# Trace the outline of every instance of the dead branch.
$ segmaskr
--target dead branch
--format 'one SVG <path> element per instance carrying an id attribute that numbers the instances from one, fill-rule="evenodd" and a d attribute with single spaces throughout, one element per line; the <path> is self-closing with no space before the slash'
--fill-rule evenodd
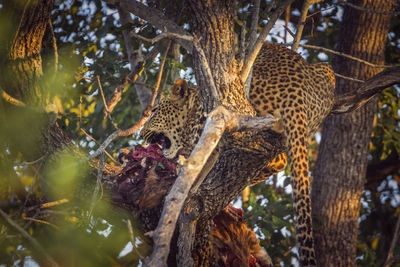
<path id="1" fill-rule="evenodd" d="M 331 110 L 331 114 L 337 114 L 346 113 L 357 109 L 365 104 L 384 89 L 391 86 L 395 84 L 400 84 L 400 66 L 396 66 L 387 69 L 374 76 L 361 85 L 360 87 L 353 92 L 348 93 L 340 96 L 335 97 L 335 101 L 333 109 Z"/>
<path id="2" fill-rule="evenodd" d="M 246 116 L 246 120 L 242 120 L 243 117 L 236 114 L 228 110 L 222 106 L 218 106 L 209 114 L 202 134 L 199 141 L 189 157 L 185 162 L 182 169 L 171 190 L 165 199 L 165 203 L 162 214 L 157 227 L 153 234 L 153 239 L 154 243 L 153 250 L 151 257 L 145 262 L 145 266 L 165 266 L 169 252 L 171 239 L 180 213 L 191 188 L 214 150 L 217 146 L 225 130 L 240 130 L 244 128 L 248 129 L 257 124 L 256 128 L 261 126 L 253 121 L 261 118 L 253 118 L 250 120 L 249 116 Z M 278 120 L 269 118 L 266 122 L 264 117 L 260 119 L 264 121 L 262 129 L 273 128 Z M 252 120 L 252 123 L 247 123 Z"/>
<path id="3" fill-rule="evenodd" d="M 32 246 L 32 248 L 39 252 L 44 258 L 47 263 L 48 266 L 52 266 L 56 267 L 60 266 L 58 264 L 46 251 L 39 243 L 39 242 L 30 235 L 20 226 L 16 223 L 1 209 L 0 210 L 0 216 L 14 229 L 21 234 L 21 236 L 27 240 Z"/>
<path id="4" fill-rule="evenodd" d="M 162 12 L 163 11 L 153 8 L 151 8 L 137 1 L 123 0 L 107 0 L 104 2 L 114 5 L 118 5 L 122 9 L 126 10 L 143 19 L 147 21 L 152 25 L 158 29 L 162 31 L 166 30 L 171 33 L 174 33 L 180 35 L 189 35 L 183 28 L 178 25 L 173 21 L 167 18 Z M 177 39 L 177 42 L 181 44 L 190 54 L 193 48 L 192 43 L 186 40 L 182 39 Z"/>
<path id="5" fill-rule="evenodd" d="M 269 21 L 268 22 L 264 27 L 257 40 L 252 47 L 249 47 L 248 53 L 244 62 L 244 65 L 242 69 L 240 74 L 242 82 L 246 81 L 251 69 L 254 62 L 267 36 L 270 31 L 274 25 L 276 21 L 286 9 L 287 6 L 291 4 L 294 0 L 285 0 L 276 10 L 271 16 Z"/>
<path id="6" fill-rule="evenodd" d="M 297 51 L 301 37 L 304 27 L 307 16 L 308 10 L 311 5 L 324 1 L 322 0 L 306 0 L 303 5 L 301 15 L 301 17 L 298 23 L 296 34 L 296 35 L 293 42 L 292 49 L 293 51 Z"/>

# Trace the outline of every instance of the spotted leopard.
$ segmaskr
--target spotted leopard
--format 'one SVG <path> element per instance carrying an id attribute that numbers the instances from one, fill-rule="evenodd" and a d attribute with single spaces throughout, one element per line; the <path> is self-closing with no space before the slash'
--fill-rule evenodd
<path id="1" fill-rule="evenodd" d="M 269 114 L 278 115 L 283 121 L 285 132 L 288 138 L 288 150 L 291 161 L 291 180 L 293 191 L 293 203 L 296 219 L 296 239 L 299 245 L 300 260 L 301 266 L 316 266 L 312 228 L 310 188 L 307 138 L 313 135 L 323 120 L 329 113 L 333 105 L 333 94 L 335 86 L 335 80 L 333 71 L 328 65 L 320 63 L 308 65 L 300 55 L 284 47 L 273 44 L 264 44 L 254 64 L 253 71 L 253 76 L 249 93 L 249 99 L 260 117 Z M 188 155 L 198 141 L 205 121 L 205 116 L 197 88 L 189 88 L 187 82 L 181 78 L 172 88 L 170 95 L 160 101 L 153 111 L 153 116 L 146 122 L 140 134 L 147 142 L 156 142 L 162 139 L 164 146 L 163 154 L 168 158 L 173 158 L 180 154 Z M 285 154 L 280 154 L 261 171 L 257 181 L 265 180 L 268 176 L 285 168 L 287 158 Z"/>

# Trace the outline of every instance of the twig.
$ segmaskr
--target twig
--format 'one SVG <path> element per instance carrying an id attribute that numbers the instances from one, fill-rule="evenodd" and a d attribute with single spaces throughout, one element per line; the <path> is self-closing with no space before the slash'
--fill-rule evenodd
<path id="1" fill-rule="evenodd" d="M 145 258 L 144 257 L 139 251 L 136 247 L 136 244 L 133 229 L 132 224 L 130 219 L 127 219 L 127 226 L 129 234 L 129 237 L 132 244 L 132 246 L 135 252 L 139 257 L 141 259 Z"/>
<path id="2" fill-rule="evenodd" d="M 56 225 L 46 221 L 34 218 L 28 217 L 22 217 L 23 220 L 26 220 L 35 222 L 45 224 L 53 227 L 57 229 L 58 229 L 60 228 Z"/>
<path id="3" fill-rule="evenodd" d="M 158 90 L 162 76 L 162 74 L 164 67 L 167 54 L 169 49 L 170 44 L 166 50 L 161 63 L 156 86 L 154 90 L 151 103 L 150 103 L 144 111 L 142 117 L 137 124 L 133 126 L 126 130 L 123 130 L 119 129 L 114 132 L 108 137 L 106 139 L 100 146 L 93 154 L 89 156 L 89 160 L 90 160 L 102 154 L 108 146 L 114 139 L 118 137 L 127 136 L 131 135 L 139 130 L 144 124 L 150 116 L 158 91 Z"/>
<path id="4" fill-rule="evenodd" d="M 179 39 L 185 40 L 190 42 L 193 41 L 193 37 L 189 35 L 185 34 L 184 35 L 175 33 L 167 32 L 165 32 L 159 35 L 154 38 L 147 38 L 135 33 L 131 31 L 130 33 L 131 37 L 135 37 L 136 38 L 150 43 L 153 44 L 162 40 L 166 38 Z"/>
<path id="5" fill-rule="evenodd" d="M 326 48 L 318 46 L 311 45 L 305 44 L 299 44 L 300 48 L 301 47 L 318 50 L 321 51 L 337 55 L 351 59 L 362 63 L 371 67 L 378 68 L 389 68 L 394 66 L 386 65 L 381 65 L 375 64 L 359 58 L 352 56 L 348 54 L 336 51 Z"/>
<path id="6" fill-rule="evenodd" d="M 360 80 L 355 78 L 353 78 L 346 76 L 336 73 L 334 73 L 335 76 L 341 78 L 345 80 L 353 81 L 354 82 L 362 83 L 366 82 L 364 80 Z"/>
<path id="7" fill-rule="evenodd" d="M 249 119 L 251 116 L 241 116 L 228 110 L 222 106 L 218 106 L 209 114 L 202 134 L 199 141 L 185 163 L 179 175 L 169 193 L 166 197 L 162 214 L 157 227 L 153 234 L 154 245 L 152 254 L 149 260 L 145 262 L 145 266 L 165 266 L 170 247 L 170 243 L 178 218 L 189 192 L 214 150 L 217 146 L 225 130 L 234 131 L 253 127 L 241 118 Z M 261 128 L 271 128 L 276 125 L 277 119 L 272 120 L 264 123 Z M 265 118 L 252 118 L 252 124 L 260 127 L 262 125 L 254 122 Z"/>
<path id="8" fill-rule="evenodd" d="M 400 256 L 394 256 L 392 257 L 386 261 L 383 267 L 388 267 L 392 265 L 393 263 L 397 261 L 398 263 L 400 260 Z"/>
<path id="9" fill-rule="evenodd" d="M 245 62 L 240 74 L 242 82 L 245 82 L 249 74 L 253 64 L 268 34 L 274 25 L 276 21 L 280 16 L 286 9 L 287 6 L 291 4 L 294 0 L 285 0 L 276 10 L 271 16 L 269 21 L 268 22 L 264 27 L 257 40 L 252 47 L 249 47 L 248 55 L 246 57 Z"/>
<path id="10" fill-rule="evenodd" d="M 171 39 L 168 43 L 167 47 L 162 58 L 161 64 L 160 65 L 160 69 L 158 73 L 156 84 L 154 90 L 150 104 L 151 109 L 154 106 L 155 100 L 158 94 L 158 92 L 161 82 L 163 72 L 166 59 L 167 56 L 172 43 Z"/>
<path id="11" fill-rule="evenodd" d="M 67 199 L 60 199 L 60 200 L 49 202 L 42 204 L 39 206 L 39 209 L 44 209 L 59 205 L 64 204 L 69 202 L 69 200 Z M 31 211 L 36 209 L 38 207 L 36 206 L 32 207 L 29 207 L 28 211 Z"/>
<path id="12" fill-rule="evenodd" d="M 149 7 L 137 1 L 125 0 L 106 0 L 105 2 L 115 5 L 119 5 L 123 9 L 128 11 L 141 18 L 145 20 L 155 27 L 162 31 L 165 31 L 165 29 L 170 33 L 180 35 L 184 35 L 189 36 L 191 35 L 180 26 L 173 21 L 169 19 L 164 15 L 162 11 L 155 8 Z M 181 38 L 178 38 L 177 41 L 179 43 L 191 54 L 193 47 L 191 42 Z"/>
<path id="13" fill-rule="evenodd" d="M 296 34 L 296 35 L 293 42 L 292 49 L 293 51 L 297 51 L 301 37 L 304 27 L 305 22 L 307 17 L 307 13 L 310 6 L 317 3 L 324 1 L 322 0 L 306 0 L 303 5 L 301 15 L 301 17 L 298 23 Z"/>
<path id="14" fill-rule="evenodd" d="M 119 128 L 113 120 L 110 113 L 104 94 L 99 75 L 96 76 L 99 88 L 102 98 L 103 103 L 104 105 L 105 111 L 104 111 L 106 115 L 114 127 L 114 128 L 118 130 Z"/>
<path id="15" fill-rule="evenodd" d="M 331 111 L 331 114 L 337 114 L 346 113 L 357 109 L 365 104 L 370 100 L 378 93 L 386 88 L 391 86 L 395 84 L 400 84 L 400 66 L 396 66 L 387 69 L 374 76 L 366 81 L 359 87 L 355 91 L 339 96 L 335 97 L 335 101 L 334 106 Z"/>
<path id="16" fill-rule="evenodd" d="M 0 210 L 0 215 L 8 224 L 22 235 L 22 237 L 26 239 L 31 244 L 34 249 L 40 253 L 44 257 L 47 262 L 48 266 L 55 266 L 53 267 L 59 266 L 58 264 L 46 251 L 39 243 L 39 242 L 30 235 L 20 226 L 16 223 L 1 209 Z"/>
<path id="17" fill-rule="evenodd" d="M 96 185 L 93 193 L 91 202 L 90 207 L 89 214 L 88 218 L 90 218 L 93 213 L 94 208 L 97 202 L 97 201 L 101 199 L 101 197 L 99 198 L 97 197 L 99 193 L 101 187 L 102 176 L 104 164 L 104 156 L 102 153 L 100 156 L 100 161 L 97 173 L 97 176 Z"/>
<path id="18" fill-rule="evenodd" d="M 400 216 L 399 214 L 396 222 L 395 229 L 393 236 L 388 254 L 385 262 L 384 267 L 388 266 L 392 263 L 391 260 L 393 257 L 393 252 L 396 244 L 399 238 L 400 222 Z"/>
<path id="19" fill-rule="evenodd" d="M 99 145 L 99 142 L 87 133 L 84 129 L 80 128 L 80 129 L 86 136 L 97 144 Z M 105 149 L 104 152 L 110 160 L 117 164 L 119 164 Z"/>

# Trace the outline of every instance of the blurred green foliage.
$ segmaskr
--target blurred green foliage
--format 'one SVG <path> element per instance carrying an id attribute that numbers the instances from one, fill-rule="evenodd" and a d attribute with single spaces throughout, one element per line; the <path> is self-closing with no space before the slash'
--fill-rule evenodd
<path id="1" fill-rule="evenodd" d="M 148 241 L 142 234 L 134 218 L 124 210 L 113 207 L 105 200 L 98 201 L 94 213 L 90 212 L 91 193 L 79 205 L 72 201 L 46 209 L 38 208 L 44 202 L 75 198 L 76 181 L 92 175 L 89 170 L 67 151 L 61 151 L 52 164 L 43 166 L 39 157 L 28 162 L 19 151 L 23 148 L 36 149 L 33 143 L 46 121 L 17 111 L 4 113 L 4 103 L 0 99 L 0 208 L 7 212 L 13 220 L 36 239 L 58 261 L 67 266 L 139 265 L 139 259 L 148 253 L 150 247 Z M 114 129 L 109 120 L 104 117 L 104 108 L 97 81 L 99 75 L 106 99 L 111 96 L 115 88 L 130 71 L 118 11 L 97 0 L 58 0 L 51 15 L 58 49 L 58 71 L 54 73 L 54 52 L 50 42 L 42 52 L 44 78 L 41 86 L 48 89 L 51 98 L 58 106 L 60 113 L 57 121 L 61 128 L 70 136 L 77 148 L 85 154 L 97 148 Z M 275 177 L 252 187 L 249 199 L 243 206 L 248 224 L 252 226 L 275 263 L 289 266 L 296 257 L 292 205 L 288 173 L 287 171 Z M 389 176 L 372 189 L 365 190 L 362 200 L 358 246 L 358 266 L 377 266 L 384 262 L 399 209 L 399 170 L 397 174 Z M 394 153 L 400 154 L 400 93 L 398 87 L 392 87 L 381 94 L 371 145 L 370 163 L 382 162 Z M 303 35 L 304 42 L 333 49 L 341 20 L 342 8 L 337 6 L 338 1 L 325 1 L 311 9 L 309 13 L 316 12 L 311 23 L 306 26 Z M 25 263 L 40 262 L 38 255 L 20 235 L 7 224 L 0 224 L 0 264 L 21 266 Z M 125 92 L 112 115 L 114 121 L 122 130 L 132 126 L 141 116 L 141 107 L 132 85 Z M 387 64 L 398 65 L 400 60 L 400 33 L 399 20 L 394 18 L 386 51 Z M 166 68 L 180 73 L 187 79 L 194 82 L 190 55 L 181 49 L 181 56 L 178 61 L 168 56 Z M 156 29 L 134 16 L 133 21 L 127 28 L 139 30 L 141 35 L 151 38 L 157 35 Z M 146 62 L 143 76 L 147 84 L 154 85 L 159 68 L 159 56 L 152 62 Z M 244 18 L 250 26 L 251 4 L 247 1 L 238 1 L 239 13 L 236 26 L 237 33 Z M 133 137 L 116 139 L 108 149 L 115 159 L 119 148 L 130 146 L 141 141 Z M 317 51 L 301 49 L 309 62 L 331 61 L 332 56 Z M 270 37 L 272 42 L 283 41 L 283 28 L 281 22 L 274 29 Z M 133 49 L 143 48 L 145 56 L 153 46 L 131 38 Z M 291 8 L 291 21 L 298 19 L 302 1 L 295 1 Z M 0 27 L 16 26 L 0 15 Z M 182 1 L 161 1 L 160 10 Z M 313 141 L 310 162 L 314 162 L 318 143 Z M 128 220 L 133 222 L 134 233 L 130 236 L 127 225 Z M 171 77 L 164 75 L 166 88 L 174 82 Z M 179 25 L 188 21 L 183 13 Z M 265 10 L 266 2 L 261 0 L 261 10 Z M 81 129 L 90 134 L 96 142 L 85 135 Z M 0 0 L 0 13 L 3 5 L 6 0 Z M 400 248 L 396 246 L 395 255 L 400 253 Z M 132 239 L 135 243 L 133 247 L 129 245 Z M 4 52 L 5 47 L 0 47 L 0 53 Z M 3 124 L 7 115 L 7 127 Z M 46 175 L 47 184 L 42 183 Z M 292 30 L 296 25 L 289 24 Z M 269 14 L 262 14 L 263 19 Z"/>

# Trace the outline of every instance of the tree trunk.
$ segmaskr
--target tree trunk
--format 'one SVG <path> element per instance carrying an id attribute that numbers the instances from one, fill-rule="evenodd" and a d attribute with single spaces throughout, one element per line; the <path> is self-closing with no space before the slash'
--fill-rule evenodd
<path id="1" fill-rule="evenodd" d="M 331 116 L 323 123 L 322 137 L 318 158 L 315 168 L 312 189 L 312 211 L 316 220 L 315 235 L 316 252 L 317 260 L 320 266 L 356 266 L 356 243 L 361 194 L 363 190 L 369 150 L 369 145 L 373 119 L 376 110 L 377 98 L 358 110 L 348 114 Z M 362 11 L 346 6 L 337 44 L 337 50 L 377 64 L 384 64 L 384 49 L 390 22 L 391 15 Z M 365 80 L 378 73 L 381 69 L 371 67 L 336 55 L 333 59 L 333 68 L 336 73 L 355 78 Z M 350 2 L 358 6 L 372 10 L 392 11 L 396 0 L 355 0 Z M 343 94 L 356 89 L 359 84 L 339 78 L 337 80 L 336 94 Z"/>
<path id="2" fill-rule="evenodd" d="M 256 176 L 269 160 L 282 151 L 284 141 L 279 134 L 268 131 L 245 132 L 230 134 L 225 133 L 217 149 L 218 159 L 195 194 L 189 197 L 178 222 L 179 232 L 177 243 L 179 251 L 177 257 L 178 266 L 203 266 L 213 266 L 218 263 L 212 261 L 209 249 L 210 220 L 231 201 L 236 198 L 243 189 L 248 185 L 251 178 Z M 244 86 L 240 79 L 240 68 L 235 58 L 234 17 L 236 13 L 234 2 L 228 0 L 194 1 L 188 1 L 191 13 L 191 24 L 193 32 L 197 37 L 207 59 L 216 88 L 222 105 L 241 114 L 255 115 L 255 111 L 247 99 Z M 215 106 L 208 92 L 207 83 L 208 76 L 201 67 L 202 63 L 198 51 L 193 49 L 193 62 L 196 78 L 205 109 L 209 113 Z M 262 147 L 268 152 L 264 154 L 251 151 L 252 146 Z M 264 147 L 266 141 L 271 143 L 268 147 Z M 250 148 L 244 151 L 241 147 Z"/>

